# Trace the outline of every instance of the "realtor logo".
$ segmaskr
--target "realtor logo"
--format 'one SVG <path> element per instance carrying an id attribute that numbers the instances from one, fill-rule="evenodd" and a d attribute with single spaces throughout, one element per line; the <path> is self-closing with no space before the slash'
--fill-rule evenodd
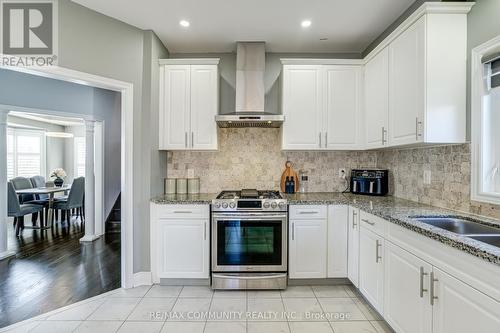
<path id="1" fill-rule="evenodd" d="M 2 63 L 5 65 L 23 66 L 36 65 L 50 65 L 54 64 L 57 42 L 56 20 L 57 16 L 56 5 L 56 0 L 16 0 L 0 0 L 1 34 L 1 45 Z M 21 62 L 12 63 L 13 55 Z M 6 64 L 6 59 L 9 59 L 8 64 Z"/>

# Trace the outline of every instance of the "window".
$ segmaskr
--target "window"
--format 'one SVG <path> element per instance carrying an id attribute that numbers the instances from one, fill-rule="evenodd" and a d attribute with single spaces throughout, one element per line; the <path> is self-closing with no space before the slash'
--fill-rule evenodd
<path id="1" fill-rule="evenodd" d="M 473 50 L 472 62 L 471 99 L 472 131 L 472 174 L 471 179 L 472 191 L 471 196 L 472 200 L 496 204 L 500 204 L 500 84 L 500 37 L 495 40 L 488 42 Z"/>
<path id="2" fill-rule="evenodd" d="M 74 137 L 74 153 L 75 177 L 84 177 L 85 175 L 85 157 L 86 153 L 85 148 L 86 150 L 85 143 L 85 137 Z"/>
<path id="3" fill-rule="evenodd" d="M 7 139 L 7 173 L 8 179 L 20 176 L 25 177 L 31 177 L 37 175 L 45 175 L 45 136 L 43 131 L 12 128 L 8 128 Z"/>

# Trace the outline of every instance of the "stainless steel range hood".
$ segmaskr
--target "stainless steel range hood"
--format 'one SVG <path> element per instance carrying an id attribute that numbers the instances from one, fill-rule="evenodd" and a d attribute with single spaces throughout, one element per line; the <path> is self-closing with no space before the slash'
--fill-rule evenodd
<path id="1" fill-rule="evenodd" d="M 219 127 L 280 127 L 284 119 L 283 115 L 268 113 L 264 112 L 265 96 L 264 78 L 265 62 L 265 42 L 239 42 L 237 46 L 236 85 L 236 109 L 234 113 L 225 114 L 216 116 L 216 121 Z"/>

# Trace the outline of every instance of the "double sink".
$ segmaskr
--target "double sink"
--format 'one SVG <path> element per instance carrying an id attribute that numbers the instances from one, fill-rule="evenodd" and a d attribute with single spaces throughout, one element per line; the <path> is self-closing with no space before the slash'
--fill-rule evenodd
<path id="1" fill-rule="evenodd" d="M 426 216 L 411 217 L 420 222 L 434 226 L 466 237 L 498 247 L 500 247 L 500 227 L 489 226 L 468 220 L 458 216 L 438 217 Z"/>

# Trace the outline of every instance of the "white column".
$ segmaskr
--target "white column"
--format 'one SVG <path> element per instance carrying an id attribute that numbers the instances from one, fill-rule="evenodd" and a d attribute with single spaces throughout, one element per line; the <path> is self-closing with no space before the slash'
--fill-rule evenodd
<path id="1" fill-rule="evenodd" d="M 0 110 L 0 260 L 13 256 L 15 253 L 7 250 L 7 178 L 7 118 L 8 110 Z"/>
<path id="2" fill-rule="evenodd" d="M 99 238 L 95 233 L 95 183 L 94 160 L 94 135 L 95 121 L 89 120 L 85 120 L 86 146 L 85 175 L 85 233 L 84 237 L 80 239 L 80 242 L 91 242 Z"/>

